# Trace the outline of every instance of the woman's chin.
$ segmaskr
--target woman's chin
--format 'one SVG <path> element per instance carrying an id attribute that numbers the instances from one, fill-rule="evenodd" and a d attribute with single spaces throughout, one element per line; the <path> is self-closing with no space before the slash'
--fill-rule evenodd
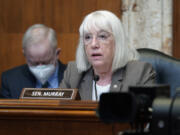
<path id="1" fill-rule="evenodd" d="M 95 62 L 92 64 L 94 68 L 103 67 L 104 65 L 104 63 L 100 62 Z"/>

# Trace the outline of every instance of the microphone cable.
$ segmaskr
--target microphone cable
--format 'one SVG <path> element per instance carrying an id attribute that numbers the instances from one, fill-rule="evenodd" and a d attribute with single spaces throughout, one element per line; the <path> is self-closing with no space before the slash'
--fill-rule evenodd
<path id="1" fill-rule="evenodd" d="M 94 75 L 94 78 L 93 78 L 95 82 L 95 87 L 94 85 L 95 89 L 95 93 L 96 101 L 98 100 L 97 91 L 97 89 L 96 84 L 99 79 L 99 76 L 98 75 Z"/>

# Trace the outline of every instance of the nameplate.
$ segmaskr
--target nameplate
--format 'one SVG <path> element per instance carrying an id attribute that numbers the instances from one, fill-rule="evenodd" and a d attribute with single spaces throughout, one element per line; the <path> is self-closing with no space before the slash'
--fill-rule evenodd
<path id="1" fill-rule="evenodd" d="M 21 93 L 20 98 L 23 99 L 60 99 L 73 100 L 77 98 L 78 94 L 77 89 L 69 89 L 53 88 L 24 88 Z"/>

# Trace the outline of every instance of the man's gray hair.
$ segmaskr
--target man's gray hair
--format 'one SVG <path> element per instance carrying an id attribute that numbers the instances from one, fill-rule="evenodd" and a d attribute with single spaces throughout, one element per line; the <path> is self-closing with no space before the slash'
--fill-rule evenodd
<path id="1" fill-rule="evenodd" d="M 22 46 L 24 50 L 28 45 L 29 45 L 40 42 L 40 41 L 48 39 L 48 40 L 52 46 L 53 49 L 56 49 L 57 47 L 57 38 L 56 33 L 53 29 L 46 26 L 42 24 L 36 24 L 32 25 L 32 26 L 28 28 L 23 37 Z"/>
<path id="2" fill-rule="evenodd" d="M 104 10 L 98 10 L 100 11 L 96 11 L 89 14 L 85 17 L 79 29 L 79 35 L 80 33 L 78 48 L 77 46 L 76 57 L 76 61 L 77 67 L 79 72 L 82 72 L 88 70 L 91 65 L 90 64 L 88 61 L 87 54 L 86 56 L 85 50 L 85 46 L 83 41 L 83 37 L 85 32 L 91 32 L 89 31 L 93 28 L 98 28 L 112 33 L 115 41 L 115 51 L 112 66 L 112 72 L 113 72 L 119 68 L 120 68 L 126 65 L 129 61 L 136 60 L 139 58 L 139 55 L 133 45 L 129 46 L 127 43 L 125 34 L 122 24 L 120 20 L 116 15 L 111 12 Z"/>

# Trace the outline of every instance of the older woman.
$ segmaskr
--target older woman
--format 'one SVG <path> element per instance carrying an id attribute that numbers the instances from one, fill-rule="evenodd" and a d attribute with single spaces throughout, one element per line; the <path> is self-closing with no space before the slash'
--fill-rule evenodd
<path id="1" fill-rule="evenodd" d="M 154 83 L 155 79 L 155 72 L 150 64 L 138 61 L 139 54 L 133 46 L 129 46 L 126 44 L 126 40 L 122 25 L 120 19 L 112 13 L 108 11 L 100 10 L 91 13 L 85 17 L 79 29 L 80 35 L 79 43 L 76 54 L 76 62 L 69 62 L 67 69 L 64 74 L 64 78 L 59 86 L 62 88 L 78 88 L 82 100 L 99 100 L 100 95 L 105 92 L 123 92 L 128 91 L 128 85 L 145 85 Z M 94 80 L 95 76 L 99 76 L 99 79 Z"/>

